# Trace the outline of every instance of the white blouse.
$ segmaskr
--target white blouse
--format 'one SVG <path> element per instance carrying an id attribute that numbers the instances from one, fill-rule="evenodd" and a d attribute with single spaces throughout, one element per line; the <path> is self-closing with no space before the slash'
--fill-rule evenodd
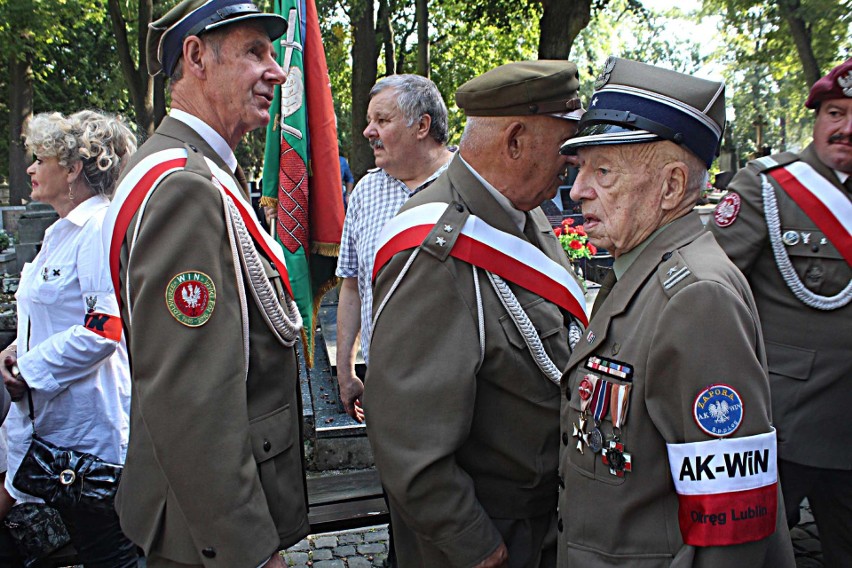
<path id="1" fill-rule="evenodd" d="M 108 198 L 96 196 L 85 201 L 47 229 L 41 250 L 32 262 L 24 266 L 16 296 L 18 304 L 18 332 L 17 336 L 18 366 L 32 393 L 38 435 L 57 445 L 87 452 L 113 463 L 124 463 L 129 433 L 130 376 L 126 346 L 119 321 L 109 319 L 104 315 L 119 313 L 110 277 L 108 257 L 102 243 L 101 228 L 109 203 Z M 26 396 L 13 404 L 6 421 L 8 440 L 8 468 L 5 486 L 12 496 L 21 501 L 39 501 L 33 497 L 19 492 L 12 485 L 12 480 L 30 443 L 32 430 Z"/>

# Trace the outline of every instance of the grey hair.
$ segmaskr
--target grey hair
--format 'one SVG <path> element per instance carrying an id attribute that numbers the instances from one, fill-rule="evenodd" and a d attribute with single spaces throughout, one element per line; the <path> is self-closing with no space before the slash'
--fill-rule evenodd
<path id="1" fill-rule="evenodd" d="M 397 103 L 409 127 L 419 120 L 422 115 L 427 114 L 431 117 L 430 136 L 441 145 L 446 144 L 449 138 L 448 129 L 448 113 L 446 105 L 434 82 L 423 76 L 412 74 L 399 74 L 388 76 L 378 81 L 369 92 L 370 99 L 386 89 L 396 89 Z"/>
<path id="2" fill-rule="evenodd" d="M 28 151 L 40 157 L 55 157 L 60 165 L 68 168 L 77 162 L 82 162 L 82 178 L 93 193 L 109 196 L 113 193 L 122 169 L 137 147 L 137 139 L 125 121 L 119 117 L 89 110 L 85 110 L 66 117 L 57 112 L 36 114 L 27 125 L 24 136 Z"/>

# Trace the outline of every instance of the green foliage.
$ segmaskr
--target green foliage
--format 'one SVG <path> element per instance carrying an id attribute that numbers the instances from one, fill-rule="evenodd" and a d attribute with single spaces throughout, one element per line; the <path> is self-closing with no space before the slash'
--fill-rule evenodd
<path id="1" fill-rule="evenodd" d="M 473 21 L 472 6 L 463 0 L 456 2 L 448 1 L 430 5 L 430 22 L 440 33 L 433 41 L 431 55 L 432 78 L 443 95 L 449 109 L 450 129 L 450 144 L 458 143 L 464 124 L 464 115 L 455 104 L 454 95 L 457 88 L 470 79 L 492 68 L 507 62 L 529 59 L 536 59 L 540 13 L 533 12 L 528 19 L 517 18 L 500 25 Z"/>
<path id="2" fill-rule="evenodd" d="M 704 62 L 695 39 L 676 39 L 674 35 L 665 33 L 667 29 L 680 25 L 687 16 L 679 9 L 671 9 L 664 13 L 654 13 L 635 0 L 612 0 L 593 14 L 591 23 L 579 35 L 572 49 L 570 59 L 577 63 L 580 72 L 581 86 L 580 93 L 584 101 L 589 101 L 594 90 L 593 84 L 607 57 L 612 55 L 670 68 L 685 73 L 694 73 Z"/>
<path id="3" fill-rule="evenodd" d="M 133 116 L 128 93 L 121 78 L 121 72 L 115 52 L 115 41 L 110 27 L 105 0 L 0 0 L 0 87 L 5 95 L 8 88 L 9 57 L 31 58 L 33 75 L 33 113 L 59 111 L 65 113 L 74 112 L 84 108 L 93 108 Z M 5 133 L 0 139 L 0 176 L 8 176 L 9 114 L 6 95 L 0 99 L 0 132 Z"/>
<path id="4" fill-rule="evenodd" d="M 758 155 L 757 124 L 762 124 L 763 146 L 773 152 L 804 147 L 810 140 L 812 133 L 812 112 L 803 106 L 809 90 L 802 62 L 794 44 L 789 24 L 784 20 L 777 1 L 736 0 L 704 0 L 703 14 L 719 14 L 723 17 L 722 46 L 712 57 L 722 66 L 727 86 L 728 107 L 733 110 L 733 120 L 729 122 L 730 135 L 741 162 Z M 798 2 L 783 0 L 789 4 L 800 4 L 795 14 L 803 20 L 810 33 L 811 45 L 822 75 L 834 66 L 852 55 L 850 28 L 852 21 L 852 3 L 848 0 L 802 0 Z"/>

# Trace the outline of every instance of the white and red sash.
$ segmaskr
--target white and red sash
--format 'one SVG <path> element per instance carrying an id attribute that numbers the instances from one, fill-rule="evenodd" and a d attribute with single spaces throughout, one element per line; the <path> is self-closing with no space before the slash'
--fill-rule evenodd
<path id="1" fill-rule="evenodd" d="M 173 172 L 184 169 L 187 159 L 187 151 L 183 148 L 175 148 L 154 153 L 140 161 L 124 178 L 118 187 L 103 224 L 105 247 L 109 255 L 109 264 L 116 296 L 119 297 L 119 268 L 121 247 L 130 223 L 142 204 L 165 177 Z M 205 158 L 213 176 L 213 181 L 232 199 L 252 237 L 277 269 L 288 292 L 292 298 L 292 292 L 281 245 L 275 241 L 261 225 L 232 176 L 220 168 L 211 159 Z"/>
<path id="2" fill-rule="evenodd" d="M 805 213 L 812 220 L 834 245 L 848 263 L 852 264 L 852 203 L 846 195 L 806 163 L 801 160 L 783 167 L 777 168 L 768 172 Z"/>
<path id="3" fill-rule="evenodd" d="M 684 543 L 695 546 L 725 546 L 760 540 L 774 534 L 777 518 L 777 461 L 776 434 L 774 430 L 768 433 L 738 438 L 726 438 L 693 443 L 667 444 L 670 470 L 679 501 L 679 523 Z"/>
<path id="4" fill-rule="evenodd" d="M 558 305 L 576 317 L 585 325 L 589 324 L 583 289 L 563 266 L 551 259 L 538 248 L 524 240 L 499 230 L 474 215 L 469 215 L 449 255 L 498 275 Z M 373 270 L 374 279 L 379 270 L 398 252 L 419 246 L 432 230 L 447 208 L 447 203 L 429 203 L 408 210 L 391 219 L 384 227 L 379 239 Z"/>

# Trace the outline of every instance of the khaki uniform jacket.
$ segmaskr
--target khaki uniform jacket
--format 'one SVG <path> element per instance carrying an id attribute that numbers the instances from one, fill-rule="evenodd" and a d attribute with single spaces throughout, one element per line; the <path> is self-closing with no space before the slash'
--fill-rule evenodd
<path id="1" fill-rule="evenodd" d="M 741 210 L 732 225 L 722 228 L 711 221 L 708 225 L 723 249 L 746 276 L 753 290 L 764 332 L 772 396 L 773 415 L 778 431 L 779 454 L 782 459 L 814 467 L 852 470 L 852 421 L 848 418 L 852 403 L 852 303 L 838 309 L 825 311 L 809 307 L 796 298 L 781 276 L 771 249 L 763 206 L 760 173 L 767 169 L 758 162 L 752 162 L 734 177 L 728 189 L 741 196 Z M 775 189 L 782 232 L 794 231 L 799 235 L 798 244 L 785 247 L 800 279 L 808 289 L 819 295 L 832 296 L 847 286 L 852 278 L 852 269 L 830 241 L 821 244 L 824 234 L 816 225 L 771 177 L 766 176 Z M 771 157 L 781 164 L 802 160 L 849 197 L 835 173 L 819 161 L 811 145 L 800 154 L 784 153 Z"/>
<path id="2" fill-rule="evenodd" d="M 148 203 L 128 267 L 127 244 L 136 227 L 136 216 L 129 226 L 122 251 L 120 269 L 122 316 L 130 355 L 132 380 L 130 445 L 116 503 L 123 531 L 146 552 L 181 563 L 230 568 L 255 568 L 275 552 L 300 540 L 309 531 L 300 436 L 301 418 L 296 351 L 281 344 L 265 324 L 244 277 L 248 302 L 249 372 L 246 380 L 243 325 L 232 251 L 227 236 L 222 200 L 202 156 L 206 156 L 228 171 L 219 157 L 189 126 L 168 117 L 134 156 L 131 167 L 150 154 L 169 148 L 188 148 L 187 168 L 169 175 L 155 190 Z M 188 327 L 173 317 L 165 302 L 167 285 L 174 276 L 186 271 L 204 272 L 215 285 L 216 301 L 210 320 L 198 327 Z M 129 283 L 133 326 L 128 321 L 126 289 Z"/>
<path id="3" fill-rule="evenodd" d="M 557 483 L 559 388 L 539 371 L 521 337 L 493 289 L 484 270 L 478 271 L 485 322 L 479 321 L 472 265 L 451 257 L 437 258 L 445 249 L 422 249 L 377 319 L 371 342 L 371 361 L 366 375 L 364 400 L 368 432 L 378 470 L 389 497 L 396 551 L 401 567 L 473 566 L 493 552 L 508 535 L 501 535 L 491 519 L 526 519 L 555 514 Z M 401 211 L 430 202 L 456 203 L 501 231 L 525 238 L 503 209 L 456 156 L 443 176 L 408 201 Z M 551 359 L 561 369 L 571 353 L 567 342 L 567 318 L 557 306 L 524 289 L 508 283 L 535 326 Z M 380 306 L 413 250 L 396 254 L 378 275 L 375 283 L 374 312 Z M 568 267 L 566 257 L 541 210 L 536 210 L 537 245 L 552 259 Z M 481 359 L 478 325 L 484 323 L 485 351 Z"/>
<path id="4" fill-rule="evenodd" d="M 780 490 L 778 494 L 776 533 L 761 541 L 726 547 L 701 548 L 684 545 L 678 522 L 679 501 L 673 483 L 666 445 L 717 440 L 699 429 L 692 409 L 697 396 L 709 385 L 723 383 L 737 390 L 744 408 L 741 424 L 729 439 L 771 432 L 768 385 L 763 344 L 756 307 L 745 279 L 703 229 L 696 212 L 674 221 L 651 241 L 622 276 L 591 319 L 586 333 L 575 349 L 563 378 L 562 443 L 559 472 L 564 483 L 559 499 L 559 566 L 590 568 L 620 566 L 648 568 L 706 566 L 782 567 L 794 565 Z M 628 382 L 587 367 L 591 356 L 631 366 L 633 373 L 626 423 L 621 426 L 620 438 L 632 459 L 632 470 L 617 478 L 602 461 L 602 456 L 586 447 L 582 455 L 577 449 L 572 427 L 579 422 L 581 399 L 578 388 L 586 374 L 595 374 L 616 385 Z M 600 427 L 607 440 L 614 434 L 609 413 Z"/>

